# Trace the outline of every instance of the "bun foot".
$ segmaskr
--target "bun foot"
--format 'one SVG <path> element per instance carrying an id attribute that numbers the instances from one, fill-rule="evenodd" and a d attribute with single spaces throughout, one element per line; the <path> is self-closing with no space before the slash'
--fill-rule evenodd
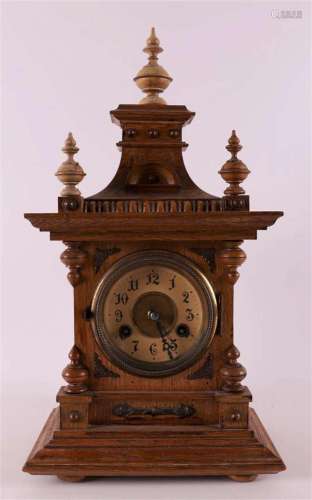
<path id="1" fill-rule="evenodd" d="M 62 475 L 58 475 L 57 478 L 63 481 L 72 482 L 79 482 L 83 481 L 86 477 L 87 476 L 78 476 Z"/>
<path id="2" fill-rule="evenodd" d="M 250 482 L 255 480 L 257 476 L 257 474 L 251 474 L 249 475 L 229 475 L 228 477 L 234 481 L 241 482 Z"/>

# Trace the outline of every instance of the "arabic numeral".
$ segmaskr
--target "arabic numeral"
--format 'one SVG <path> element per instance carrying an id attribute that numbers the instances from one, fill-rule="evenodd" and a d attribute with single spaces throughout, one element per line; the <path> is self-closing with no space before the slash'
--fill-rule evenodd
<path id="1" fill-rule="evenodd" d="M 122 318 L 123 318 L 123 314 L 121 310 L 120 309 L 116 309 L 118 310 L 115 310 L 115 321 L 117 322 L 121 322 Z"/>
<path id="2" fill-rule="evenodd" d="M 175 288 L 175 284 L 176 276 L 174 275 L 170 280 L 169 278 L 170 285 L 169 290 L 173 290 Z"/>
<path id="3" fill-rule="evenodd" d="M 132 354 L 136 352 L 138 352 L 138 347 L 139 341 L 135 340 L 133 340 L 132 343 Z"/>
<path id="4" fill-rule="evenodd" d="M 175 352 L 177 349 L 178 348 L 177 341 L 176 339 L 170 339 L 168 338 L 163 344 L 163 350 L 166 351 L 171 351 Z"/>
<path id="5" fill-rule="evenodd" d="M 157 354 L 158 352 L 157 345 L 156 343 L 152 343 L 149 347 L 149 350 L 152 356 L 158 355 Z"/>
<path id="6" fill-rule="evenodd" d="M 183 291 L 182 294 L 183 299 L 183 303 L 189 303 L 190 299 L 190 295 L 192 292 L 187 291 Z"/>
<path id="7" fill-rule="evenodd" d="M 127 293 L 114 293 L 115 299 L 115 305 L 117 305 L 121 304 L 126 305 L 128 301 L 128 297 Z"/>
<path id="8" fill-rule="evenodd" d="M 152 270 L 147 276 L 147 280 L 146 284 L 148 285 L 152 284 L 159 285 L 160 281 L 159 273 Z"/>
<path id="9" fill-rule="evenodd" d="M 186 314 L 186 319 L 187 321 L 191 321 L 193 320 L 195 316 L 193 312 L 192 313 L 192 309 L 188 308 L 185 310 Z"/>
<path id="10" fill-rule="evenodd" d="M 128 289 L 129 292 L 138 290 L 139 286 L 139 284 L 138 279 L 135 279 L 131 278 L 129 282 Z"/>

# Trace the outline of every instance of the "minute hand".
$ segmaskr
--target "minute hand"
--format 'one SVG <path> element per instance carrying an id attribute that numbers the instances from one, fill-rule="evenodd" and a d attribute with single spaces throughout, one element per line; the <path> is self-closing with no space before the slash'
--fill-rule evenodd
<path id="1" fill-rule="evenodd" d="M 157 322 L 156 320 L 156 325 L 160 334 L 163 344 L 164 347 L 167 352 L 170 359 L 173 359 L 173 356 L 170 348 L 170 344 L 166 339 L 167 334 L 161 322 L 158 320 Z"/>

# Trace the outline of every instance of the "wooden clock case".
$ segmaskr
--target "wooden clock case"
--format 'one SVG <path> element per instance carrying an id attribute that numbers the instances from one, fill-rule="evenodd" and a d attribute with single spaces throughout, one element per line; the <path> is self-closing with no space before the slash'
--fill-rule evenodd
<path id="1" fill-rule="evenodd" d="M 184 167 L 182 152 L 186 145 L 181 138 L 182 127 L 195 115 L 182 106 L 123 105 L 111 113 L 114 122 L 121 126 L 124 136 L 118 145 L 122 151 L 121 163 L 112 184 L 98 194 L 84 200 L 81 196 L 59 197 L 59 214 L 25 214 L 31 223 L 42 231 L 49 231 L 51 239 L 63 241 L 67 247 L 60 259 L 69 269 L 68 278 L 74 289 L 75 325 L 75 342 L 70 354 L 71 364 L 62 372 L 69 385 L 61 388 L 57 396 L 59 406 L 51 414 L 24 468 L 28 472 L 35 474 L 52 474 L 73 480 L 88 476 L 141 475 L 226 475 L 247 480 L 260 473 L 279 472 L 285 467 L 254 411 L 250 408 L 251 394 L 247 387 L 240 385 L 247 372 L 238 362 L 239 352 L 233 344 L 233 287 L 239 276 L 237 269 L 247 258 L 240 244 L 246 239 L 256 239 L 258 230 L 265 230 L 281 216 L 282 212 L 253 212 L 248 210 L 249 201 L 246 195 L 229 195 L 219 198 L 204 193 L 193 184 Z M 193 366 L 175 375 L 162 378 L 139 377 L 120 370 L 99 350 L 90 326 L 90 306 L 95 289 L 102 275 L 116 261 L 130 253 L 146 249 L 165 249 L 183 255 L 195 263 L 208 278 L 215 291 L 218 304 L 218 326 L 213 342 Z M 161 413 L 162 408 L 175 408 L 182 404 L 192 406 L 196 413 L 186 418 Z M 116 408 L 122 404 L 142 411 L 138 414 L 116 414 Z M 237 139 L 231 148 L 237 149 Z"/>
<path id="2" fill-rule="evenodd" d="M 95 195 L 85 199 L 74 191 L 62 193 L 58 201 L 58 213 L 33 213 L 24 215 L 36 228 L 50 233 L 51 240 L 63 241 L 66 247 L 60 258 L 68 268 L 68 279 L 74 290 L 74 344 L 69 354 L 70 362 L 62 372 L 67 386 L 61 387 L 57 395 L 58 406 L 51 413 L 23 469 L 32 474 L 51 474 L 65 480 L 78 481 L 89 476 L 228 476 L 235 480 L 250 481 L 258 474 L 275 473 L 284 470 L 285 466 L 250 403 L 252 398 L 249 389 L 241 383 L 247 372 L 238 360 L 240 354 L 233 342 L 233 290 L 239 276 L 237 269 L 247 258 L 241 246 L 244 240 L 257 239 L 257 231 L 268 229 L 283 213 L 249 211 L 249 199 L 240 185 L 250 171 L 236 156 L 241 146 L 234 131 L 227 147 L 232 156 L 219 171 L 229 185 L 223 197 L 212 196 L 199 189 L 190 179 L 183 162 L 182 151 L 188 146 L 182 139 L 182 129 L 195 115 L 185 107 L 151 103 L 143 105 L 121 105 L 111 113 L 112 121 L 122 128 L 122 140 L 117 144 L 122 153 L 120 165 L 114 178 L 107 188 Z M 117 261 L 128 254 L 146 249 L 165 250 L 185 256 L 205 274 L 215 291 L 218 307 L 218 325 L 213 341 L 192 366 L 176 374 L 158 378 L 137 376 L 122 370 L 112 362 L 98 346 L 92 331 L 90 306 L 96 288 L 103 274 Z M 70 134 L 64 148 L 70 163 L 78 149 Z M 181 407 L 193 408 L 189 413 L 181 411 Z"/>

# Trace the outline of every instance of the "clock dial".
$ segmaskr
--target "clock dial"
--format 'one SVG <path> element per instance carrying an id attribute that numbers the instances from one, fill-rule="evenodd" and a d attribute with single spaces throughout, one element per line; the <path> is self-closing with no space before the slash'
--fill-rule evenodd
<path id="1" fill-rule="evenodd" d="M 182 369 L 191 364 L 213 337 L 216 324 L 216 306 L 214 293 L 208 281 L 196 267 L 188 260 L 170 252 L 161 251 L 157 252 L 145 251 L 121 259 L 102 279 L 95 294 L 92 306 L 93 312 L 93 330 L 100 345 L 113 361 L 129 371 L 140 375 L 155 376 L 169 375 Z"/>

